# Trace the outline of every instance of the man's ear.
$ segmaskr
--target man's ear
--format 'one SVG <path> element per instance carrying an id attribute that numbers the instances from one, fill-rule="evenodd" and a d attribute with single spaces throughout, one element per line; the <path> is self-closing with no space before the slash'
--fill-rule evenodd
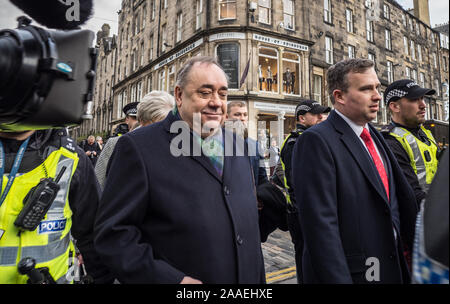
<path id="1" fill-rule="evenodd" d="M 181 108 L 182 104 L 182 89 L 178 86 L 176 86 L 174 91 L 174 95 L 177 107 L 180 108 Z"/>
<path id="2" fill-rule="evenodd" d="M 337 90 L 334 90 L 332 94 L 334 99 L 335 103 L 344 104 L 345 104 L 345 100 L 343 98 L 343 94 L 344 94 L 342 90 L 335 89 Z"/>
<path id="3" fill-rule="evenodd" d="M 400 108 L 399 101 L 393 101 L 389 103 L 389 108 L 392 113 L 396 113 L 400 112 Z"/>

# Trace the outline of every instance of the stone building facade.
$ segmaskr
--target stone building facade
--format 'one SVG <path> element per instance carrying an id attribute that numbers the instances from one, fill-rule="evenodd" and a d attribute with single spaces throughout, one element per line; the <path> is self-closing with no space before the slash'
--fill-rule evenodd
<path id="1" fill-rule="evenodd" d="M 282 0 L 124 0 L 118 16 L 119 26 L 115 52 L 110 55 L 116 61 L 107 78 L 110 92 L 103 95 L 96 104 L 96 113 L 102 113 L 105 103 L 109 131 L 125 119 L 121 109 L 125 104 L 136 101 L 152 90 L 162 90 L 173 93 L 176 74 L 187 59 L 193 56 L 206 55 L 216 56 L 230 78 L 229 100 L 243 100 L 248 103 L 249 115 L 249 135 L 256 138 L 258 129 L 263 128 L 265 137 L 276 140 L 279 146 L 283 138 L 295 127 L 294 110 L 299 98 L 311 98 L 326 104 L 330 102 L 326 89 L 326 72 L 329 66 L 345 58 L 354 57 L 370 58 L 375 61 L 378 74 L 384 90 L 389 82 L 408 77 L 427 87 L 441 88 L 441 49 L 439 35 L 425 21 L 423 9 L 418 11 L 418 17 L 406 11 L 393 0 Z M 429 113 L 435 113 L 437 119 L 443 119 L 442 97 L 436 96 L 428 99 Z M 389 115 L 383 105 L 375 124 L 381 125 L 389 122 Z M 105 89 L 104 78 L 100 75 L 97 82 L 98 92 Z M 92 126 L 97 133 L 99 123 L 94 121 Z M 100 123 L 101 129 L 106 122 L 102 119 Z M 420 4 L 428 0 L 419 0 Z"/>

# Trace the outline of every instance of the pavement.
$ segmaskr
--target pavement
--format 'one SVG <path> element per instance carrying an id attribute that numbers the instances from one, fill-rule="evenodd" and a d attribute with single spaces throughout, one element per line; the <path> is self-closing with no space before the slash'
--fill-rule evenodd
<path id="1" fill-rule="evenodd" d="M 266 274 L 266 280 L 268 284 L 297 284 L 294 253 L 294 249 L 289 232 L 286 232 L 276 229 L 269 237 L 266 242 L 262 243 L 262 247 Z"/>

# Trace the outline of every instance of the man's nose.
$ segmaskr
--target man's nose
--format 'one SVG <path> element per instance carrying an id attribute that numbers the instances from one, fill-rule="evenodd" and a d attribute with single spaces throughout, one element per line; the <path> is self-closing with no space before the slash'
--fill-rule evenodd
<path id="1" fill-rule="evenodd" d="M 421 109 L 426 108 L 426 103 L 424 99 L 425 98 L 421 98 L 419 101 L 419 106 Z"/>

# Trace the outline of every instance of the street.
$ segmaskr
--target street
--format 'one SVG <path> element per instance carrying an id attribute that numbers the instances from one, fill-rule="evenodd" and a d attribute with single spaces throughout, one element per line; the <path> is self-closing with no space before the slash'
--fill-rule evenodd
<path id="1" fill-rule="evenodd" d="M 276 229 L 269 237 L 265 243 L 262 243 L 266 275 L 266 280 L 268 284 L 297 284 L 296 277 L 296 273 L 294 253 L 294 249 L 289 232 L 286 232 Z"/>

